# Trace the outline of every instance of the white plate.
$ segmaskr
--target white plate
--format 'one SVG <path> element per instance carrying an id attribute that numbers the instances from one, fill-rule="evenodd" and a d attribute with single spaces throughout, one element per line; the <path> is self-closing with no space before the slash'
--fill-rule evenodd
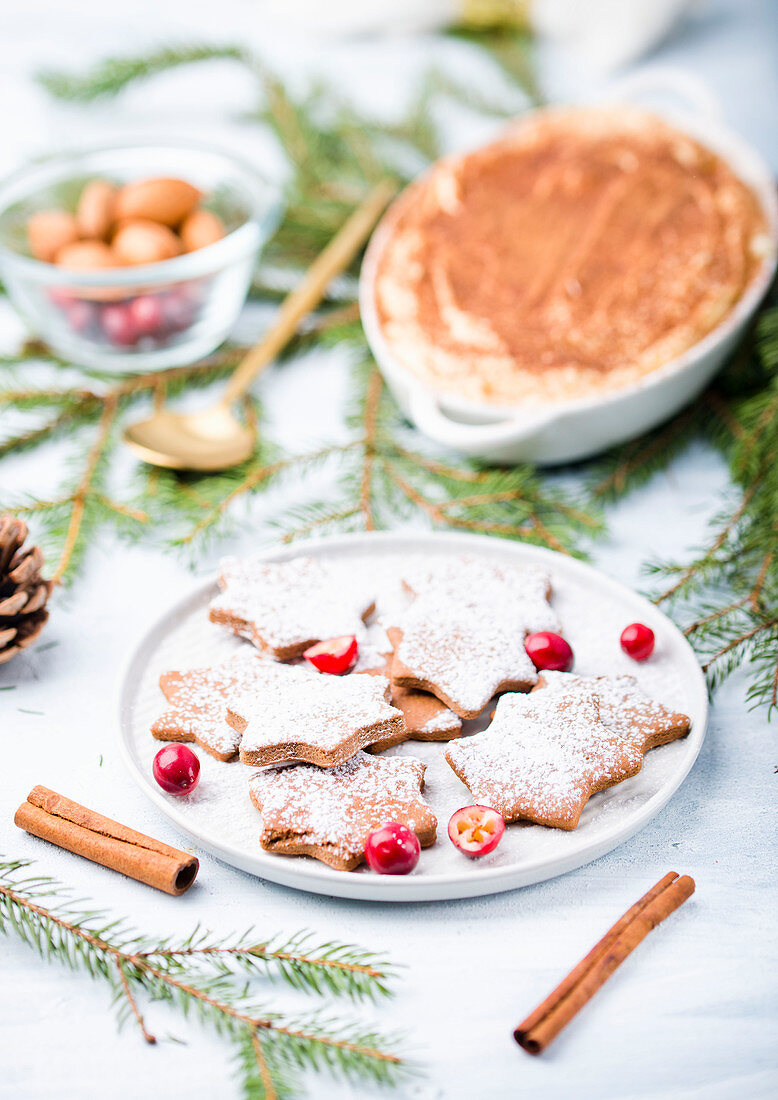
<path id="1" fill-rule="evenodd" d="M 259 847 L 259 818 L 249 799 L 247 779 L 253 771 L 238 762 L 222 763 L 197 748 L 202 767 L 199 788 L 184 800 L 165 794 L 152 779 L 151 762 L 160 745 L 148 731 L 165 704 L 157 683 L 161 671 L 213 663 L 244 643 L 207 619 L 206 605 L 216 590 L 215 579 L 202 584 L 160 617 L 139 641 L 125 671 L 120 692 L 120 746 L 134 779 L 169 819 L 199 845 L 234 866 L 280 884 L 330 896 L 387 901 L 430 901 L 486 895 L 549 879 L 594 860 L 633 835 L 659 813 L 684 780 L 699 753 L 707 722 L 707 690 L 698 662 L 681 632 L 648 601 L 583 563 L 554 552 L 506 540 L 467 534 L 405 535 L 388 533 L 344 536 L 277 549 L 264 555 L 269 560 L 284 560 L 304 553 L 323 558 L 352 578 L 361 570 L 387 592 L 415 562 L 430 565 L 430 555 L 478 554 L 497 562 L 539 564 L 550 572 L 554 591 L 553 602 L 576 655 L 575 671 L 583 674 L 627 672 L 636 675 L 645 691 L 692 717 L 689 737 L 649 752 L 640 774 L 591 798 L 576 830 L 568 832 L 526 824 L 510 825 L 497 851 L 479 861 L 468 860 L 451 845 L 445 832 L 450 813 L 473 800 L 443 759 L 444 744 L 409 742 L 389 752 L 419 757 L 427 764 L 425 794 L 438 818 L 438 842 L 423 852 L 417 871 L 406 877 L 379 876 L 364 870 L 345 874 L 307 857 L 292 858 L 268 854 Z M 622 627 L 633 620 L 647 623 L 657 635 L 656 651 L 649 661 L 638 665 L 622 654 L 618 640 Z"/>

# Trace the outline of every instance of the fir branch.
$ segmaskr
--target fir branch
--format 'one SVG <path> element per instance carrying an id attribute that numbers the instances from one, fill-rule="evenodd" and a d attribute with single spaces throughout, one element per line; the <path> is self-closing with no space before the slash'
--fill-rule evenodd
<path id="1" fill-rule="evenodd" d="M 376 442 L 377 420 L 383 385 L 381 375 L 375 367 L 370 371 L 366 389 L 363 414 L 364 428 L 362 470 L 359 492 L 359 509 L 364 521 L 365 529 L 369 531 L 376 528 L 372 502 L 372 476 L 376 453 Z"/>
<path id="2" fill-rule="evenodd" d="M 543 102 L 536 76 L 533 57 L 534 41 L 530 31 L 526 28 L 492 25 L 487 24 L 481 27 L 459 25 L 452 28 L 449 33 L 490 52 L 503 69 L 508 78 L 524 91 L 534 105 Z"/>
<path id="3" fill-rule="evenodd" d="M 104 60 L 83 75 L 74 75 L 52 70 L 45 71 L 39 74 L 39 81 L 50 94 L 60 99 L 84 103 L 103 98 L 116 96 L 132 83 L 152 77 L 166 71 L 196 62 L 224 59 L 247 62 L 248 56 L 242 48 L 230 45 L 193 44 L 161 49 L 148 55 L 115 57 Z"/>
<path id="4" fill-rule="evenodd" d="M 349 442 L 323 443 L 317 455 L 284 453 L 261 439 L 254 457 L 237 469 L 207 476 L 151 471 L 138 475 L 129 500 L 102 484 L 114 466 L 108 440 L 78 505 L 76 499 L 90 456 L 79 455 L 80 471 L 48 500 L 11 501 L 10 508 L 31 516 L 61 562 L 68 540 L 75 544 L 59 575 L 71 575 L 89 538 L 109 524 L 127 535 L 164 528 L 174 545 L 197 549 L 226 530 L 241 501 L 278 483 L 287 471 L 306 473 L 321 461 L 332 476 L 332 490 L 271 520 L 286 539 L 318 531 L 386 528 L 421 512 L 433 526 L 485 532 L 578 553 L 603 529 L 600 509 L 630 493 L 664 469 L 695 440 L 718 449 L 726 461 L 741 501 L 715 520 L 706 545 L 679 562 L 649 563 L 664 605 L 684 624 L 714 684 L 742 663 L 748 667 L 750 701 L 775 705 L 775 619 L 778 614 L 778 559 L 775 552 L 778 505 L 778 307 L 768 300 L 754 329 L 710 391 L 670 421 L 591 466 L 581 490 L 560 492 L 555 476 L 522 466 L 502 471 L 433 454 L 404 421 L 374 368 L 358 318 L 354 261 L 353 271 L 330 288 L 327 304 L 281 357 L 286 363 L 317 348 L 338 347 L 354 361 Z M 532 44 L 522 32 L 488 27 L 459 35 L 488 50 L 512 75 L 513 85 L 488 98 L 442 72 L 428 72 L 407 115 L 387 121 L 368 118 L 324 84 L 294 94 L 275 74 L 241 46 L 182 46 L 133 57 L 112 59 L 83 76 L 47 74 L 45 84 L 55 95 L 81 103 L 111 95 L 165 70 L 211 58 L 237 60 L 257 81 L 259 106 L 253 120 L 273 132 L 288 161 L 285 217 L 265 253 L 254 286 L 266 301 L 277 301 L 359 202 L 374 179 L 387 176 L 402 184 L 441 152 L 435 107 L 443 100 L 489 117 L 514 112 L 527 100 L 539 98 L 531 66 Z M 37 359 L 60 362 L 34 340 L 24 347 L 15 361 L 19 375 L 0 397 L 6 406 L 33 419 L 0 444 L 0 460 L 72 436 L 76 448 L 113 404 L 117 418 L 136 416 L 138 404 L 219 380 L 235 365 L 243 349 L 227 348 L 195 366 L 119 378 L 82 370 L 71 388 L 37 387 L 26 380 Z"/>
<path id="5" fill-rule="evenodd" d="M 129 931 L 124 922 L 73 907 L 65 890 L 51 878 L 26 876 L 27 861 L 0 861 L 0 933 L 14 933 L 45 958 L 56 958 L 68 966 L 109 982 L 120 1022 L 128 1016 L 134 1018 L 146 1042 L 156 1042 L 147 1028 L 137 997 L 143 993 L 151 1002 L 163 1001 L 221 1034 L 234 1045 L 245 1094 L 265 1097 L 298 1095 L 300 1070 L 325 1070 L 344 1079 L 393 1085 L 409 1068 L 395 1050 L 397 1042 L 366 1027 L 342 1021 L 323 1020 L 319 1014 L 294 1017 L 274 1013 L 252 1001 L 240 971 L 272 973 L 297 990 L 365 997 L 386 996 L 387 966 L 373 954 L 335 943 L 313 946 L 305 933 L 285 941 L 254 943 L 252 931 L 235 940 L 214 941 L 199 928 L 179 946 L 166 941 L 156 945 Z"/>
<path id="6" fill-rule="evenodd" d="M 110 399 L 105 402 L 94 442 L 89 452 L 84 470 L 71 499 L 72 509 L 61 557 L 51 577 L 51 584 L 59 584 L 77 548 L 83 519 L 88 504 L 90 492 L 102 457 L 108 443 L 109 434 L 117 413 L 117 400 Z"/>
<path id="7" fill-rule="evenodd" d="M 141 958 L 161 958 L 170 961 L 175 959 L 192 958 L 216 968 L 222 972 L 231 972 L 234 964 L 272 978 L 279 976 L 295 988 L 321 994 L 326 992 L 357 998 L 375 998 L 389 995 L 388 981 L 394 977 L 394 972 L 383 959 L 358 947 L 332 942 L 314 944 L 310 933 L 302 932 L 286 938 L 278 937 L 265 942 L 257 942 L 252 928 L 239 938 L 215 939 L 198 926 L 186 940 L 177 946 L 164 942 L 149 950 L 135 952 Z"/>
<path id="8" fill-rule="evenodd" d="M 152 1035 L 147 1031 L 143 1017 L 139 1009 L 135 998 L 129 984 L 124 962 L 116 958 L 115 963 L 124 995 L 137 1022 L 145 1041 L 151 1045 L 156 1043 L 156 1037 Z"/>
<path id="9" fill-rule="evenodd" d="M 768 305 L 750 336 L 714 388 L 699 404 L 699 409 L 713 409 L 717 418 L 700 420 L 700 428 L 727 459 L 733 481 L 741 490 L 737 504 L 713 520 L 709 542 L 686 563 L 652 562 L 646 567 L 651 574 L 671 580 L 654 599 L 656 603 L 669 605 L 682 623 L 688 619 L 685 632 L 696 649 L 713 688 L 737 668 L 745 668 L 748 678 L 747 700 L 753 705 L 766 705 L 768 717 L 778 702 L 778 569 L 774 550 L 778 536 L 778 470 L 774 461 L 778 448 L 778 306 Z"/>
<path id="10" fill-rule="evenodd" d="M 692 584 L 716 567 L 718 553 L 725 544 L 742 518 L 755 494 L 757 486 L 753 485 L 747 490 L 738 506 L 725 522 L 711 543 L 698 558 L 691 563 L 671 586 L 654 598 L 653 602 L 658 605 L 682 593 Z M 673 567 L 666 567 L 667 571 Z"/>
<path id="11" fill-rule="evenodd" d="M 0 441 L 0 458 L 10 454 L 16 454 L 34 447 L 57 436 L 66 430 L 72 428 L 77 421 L 89 418 L 94 408 L 99 408 L 100 402 L 73 403 L 64 408 L 42 424 L 19 432 Z M 22 402 L 12 402 L 19 408 L 24 407 Z"/>
<path id="12" fill-rule="evenodd" d="M 324 446 L 311 453 L 290 456 L 271 462 L 252 460 L 231 474 L 230 481 L 235 481 L 231 488 L 212 503 L 207 504 L 207 510 L 187 532 L 173 540 L 175 545 L 186 546 L 200 539 L 207 533 L 212 533 L 223 520 L 236 500 L 265 487 L 267 483 L 281 474 L 310 467 L 348 449 L 350 445 L 333 445 Z"/>
<path id="13" fill-rule="evenodd" d="M 634 491 L 661 470 L 666 469 L 675 456 L 688 445 L 704 415 L 703 407 L 693 403 L 662 427 L 618 448 L 598 464 L 602 472 L 593 485 L 594 496 L 606 500 L 616 500 L 627 492 Z"/>

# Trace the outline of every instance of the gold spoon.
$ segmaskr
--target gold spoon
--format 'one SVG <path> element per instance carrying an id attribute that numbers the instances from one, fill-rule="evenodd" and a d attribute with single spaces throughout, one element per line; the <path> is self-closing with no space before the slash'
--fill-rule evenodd
<path id="1" fill-rule="evenodd" d="M 395 192 L 391 181 L 385 180 L 377 185 L 324 249 L 308 270 L 300 283 L 283 301 L 276 320 L 260 342 L 248 352 L 231 378 L 220 401 L 214 407 L 193 413 L 175 413 L 162 406 L 148 419 L 130 426 L 125 430 L 124 439 L 147 463 L 168 468 L 213 471 L 236 465 L 250 456 L 255 446 L 256 428 L 241 423 L 230 410 L 233 403 L 245 394 L 258 373 L 272 362 L 295 333 L 300 322 L 321 300 L 330 281 L 347 267 L 369 235 L 378 218 Z"/>

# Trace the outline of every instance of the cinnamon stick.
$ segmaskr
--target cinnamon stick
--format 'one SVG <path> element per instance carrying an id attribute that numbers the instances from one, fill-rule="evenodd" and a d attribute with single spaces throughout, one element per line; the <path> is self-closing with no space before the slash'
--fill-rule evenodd
<path id="1" fill-rule="evenodd" d="M 606 934 L 544 1001 L 514 1030 L 514 1038 L 523 1049 L 532 1054 L 540 1054 L 605 982 L 648 933 L 690 897 L 695 888 L 694 880 L 688 876 L 679 877 L 676 872 L 669 872 L 614 924 Z"/>
<path id="2" fill-rule="evenodd" d="M 15 824 L 29 833 L 174 896 L 182 894 L 193 884 L 199 868 L 198 858 L 176 849 L 103 816 L 43 786 L 35 786 L 14 816 Z"/>

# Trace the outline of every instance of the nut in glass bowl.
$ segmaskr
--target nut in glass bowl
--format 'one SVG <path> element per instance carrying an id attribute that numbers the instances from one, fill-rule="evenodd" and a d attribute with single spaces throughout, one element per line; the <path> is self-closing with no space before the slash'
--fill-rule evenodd
<path id="1" fill-rule="evenodd" d="M 281 206 L 276 192 L 249 167 L 231 154 L 206 147 L 160 141 L 78 151 L 51 157 L 23 168 L 0 184 L 0 275 L 12 301 L 31 329 L 59 355 L 77 364 L 111 370 L 148 370 L 189 363 L 217 348 L 230 331 L 245 301 L 257 256 L 279 221 Z M 141 189 L 143 182 L 176 184 L 196 205 L 184 221 L 173 207 L 159 215 L 169 224 L 149 220 L 144 204 L 149 198 Z M 108 215 L 111 192 L 130 198 Z M 151 194 L 152 202 L 179 198 L 167 188 L 162 196 Z"/>

